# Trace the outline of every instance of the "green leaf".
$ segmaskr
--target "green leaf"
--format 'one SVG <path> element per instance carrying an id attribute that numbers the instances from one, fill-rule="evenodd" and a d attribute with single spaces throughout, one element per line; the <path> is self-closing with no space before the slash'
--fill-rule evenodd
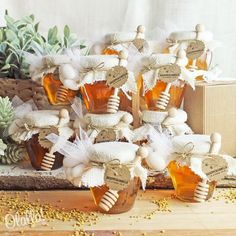
<path id="1" fill-rule="evenodd" d="M 70 29 L 68 25 L 67 24 L 64 28 L 64 36 L 65 38 L 69 38 L 70 34 Z"/>
<path id="2" fill-rule="evenodd" d="M 32 24 L 34 21 L 34 17 L 31 17 L 34 15 L 29 15 L 31 16 L 27 16 L 23 17 L 21 21 L 27 23 L 28 24 Z"/>
<path id="3" fill-rule="evenodd" d="M 42 54 L 40 55 L 44 54 L 44 45 L 42 45 L 39 43 L 35 41 L 32 41 L 31 43 L 31 47 L 36 54 Z"/>
<path id="4" fill-rule="evenodd" d="M 58 43 L 58 31 L 57 26 L 55 26 L 51 29 L 49 29 L 48 36 L 48 43 L 52 45 L 56 43 L 57 41 Z"/>
<path id="5" fill-rule="evenodd" d="M 6 37 L 8 41 L 12 41 L 16 39 L 17 39 L 17 34 L 16 36 L 15 32 L 10 29 L 7 29 L 6 32 Z"/>
<path id="6" fill-rule="evenodd" d="M 13 41 L 9 42 L 5 41 L 4 44 L 8 45 L 10 47 L 16 49 L 14 50 L 20 49 L 20 42 L 18 38 L 15 38 Z"/>
<path id="7" fill-rule="evenodd" d="M 35 32 L 38 32 L 39 24 L 39 22 L 34 25 Z"/>
<path id="8" fill-rule="evenodd" d="M 13 58 L 13 53 L 10 53 L 7 57 L 5 61 L 5 64 L 10 64 L 10 63 Z"/>
<path id="9" fill-rule="evenodd" d="M 1 71 L 7 70 L 11 68 L 10 64 L 8 64 L 4 65 L 1 69 Z"/>
<path id="10" fill-rule="evenodd" d="M 7 24 L 8 26 L 8 24 L 13 25 L 14 25 L 15 21 L 14 19 L 7 14 L 6 13 L 4 17 Z"/>
<path id="11" fill-rule="evenodd" d="M 1 43 L 4 39 L 4 36 L 3 29 L 0 29 L 0 41 Z"/>
<path id="12" fill-rule="evenodd" d="M 15 20 L 9 16 L 7 15 L 5 15 L 6 24 L 7 28 L 13 30 L 15 32 L 17 32 L 17 27 L 15 23 Z"/>
<path id="13" fill-rule="evenodd" d="M 64 37 L 64 47 L 67 48 L 68 48 L 68 41 L 67 37 Z"/>
<path id="14" fill-rule="evenodd" d="M 35 16 L 32 14 L 29 16 L 32 20 L 33 22 L 35 20 Z"/>
<path id="15" fill-rule="evenodd" d="M 9 50 L 13 55 L 14 53 L 15 59 L 16 57 L 17 62 L 21 62 L 19 60 L 19 56 L 16 51 L 11 48 L 9 48 Z"/>
<path id="16" fill-rule="evenodd" d="M 86 48 L 86 45 L 80 45 L 80 49 L 82 49 Z"/>
<path id="17" fill-rule="evenodd" d="M 23 47 L 22 46 L 22 51 L 28 51 L 27 48 L 30 47 L 30 46 L 32 39 L 30 39 L 26 42 L 25 43 Z"/>
<path id="18" fill-rule="evenodd" d="M 16 69 L 20 69 L 19 68 L 18 66 L 14 64 L 10 64 L 11 67 Z"/>

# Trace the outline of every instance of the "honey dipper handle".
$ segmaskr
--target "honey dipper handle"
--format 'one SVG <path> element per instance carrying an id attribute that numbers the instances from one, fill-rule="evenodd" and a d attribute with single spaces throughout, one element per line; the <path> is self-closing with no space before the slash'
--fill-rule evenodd
<path id="1" fill-rule="evenodd" d="M 221 135 L 218 133 L 212 133 L 210 137 L 211 143 L 211 144 L 209 152 L 211 154 L 218 154 L 220 152 L 221 146 Z"/>
<path id="2" fill-rule="evenodd" d="M 100 208 L 107 212 L 115 205 L 119 197 L 118 191 L 110 189 L 102 196 L 102 197 L 100 201 L 99 206 Z"/>

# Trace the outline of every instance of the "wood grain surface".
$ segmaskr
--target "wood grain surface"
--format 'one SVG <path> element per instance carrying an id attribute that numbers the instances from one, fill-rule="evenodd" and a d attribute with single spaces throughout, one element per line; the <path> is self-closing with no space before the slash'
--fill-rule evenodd
<path id="1" fill-rule="evenodd" d="M 203 204 L 182 202 L 175 198 L 171 198 L 173 190 L 149 190 L 145 192 L 140 192 L 135 204 L 132 210 L 126 213 L 115 215 L 107 215 L 99 213 L 97 224 L 90 226 L 86 225 L 82 228 L 87 232 L 92 233 L 96 236 L 119 235 L 119 236 L 142 235 L 152 236 L 156 235 L 173 236 L 185 236 L 189 235 L 194 236 L 216 236 L 221 235 L 228 236 L 232 236 L 236 235 L 236 203 L 221 198 L 218 200 L 213 199 Z M 94 204 L 90 191 L 40 191 L 36 192 L 29 192 L 29 202 L 38 201 L 43 204 L 49 203 L 57 208 L 65 208 L 66 210 L 75 209 L 85 211 L 85 212 L 96 211 L 96 207 Z M 8 230 L 3 223 L 0 226 L 0 236 L 7 236 L 24 235 L 31 236 L 41 236 L 54 235 L 63 236 L 76 235 L 73 225 L 76 222 L 70 221 L 65 222 L 54 220 L 47 226 L 43 226 L 39 223 L 33 227 L 20 227 Z M 151 201 L 166 198 L 167 198 L 171 212 L 167 212 L 157 211 L 158 206 Z M 216 190 L 215 197 L 221 193 L 225 193 L 229 190 Z M 9 196 L 14 196 L 15 192 L 2 192 L 0 194 L 9 194 Z M 151 212 L 156 212 L 148 219 Z M 23 195 L 26 192 L 19 192 Z"/>

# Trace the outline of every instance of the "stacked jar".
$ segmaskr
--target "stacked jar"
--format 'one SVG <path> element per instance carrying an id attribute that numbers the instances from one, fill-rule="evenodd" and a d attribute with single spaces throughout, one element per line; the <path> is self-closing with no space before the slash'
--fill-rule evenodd
<path id="1" fill-rule="evenodd" d="M 169 46 L 163 51 L 169 53 L 176 53 L 180 49 L 185 49 L 188 60 L 187 68 L 195 70 L 205 70 L 205 71 L 209 70 L 212 61 L 212 57 L 213 53 L 212 51 L 214 48 L 213 35 L 210 31 L 206 31 L 204 25 L 200 24 L 195 26 L 195 31 L 180 31 L 174 32 L 170 34 L 167 41 Z M 202 80 L 202 76 L 197 76 L 196 79 L 198 80 Z"/>
<path id="2" fill-rule="evenodd" d="M 37 170 L 50 171 L 62 167 L 63 159 L 64 156 L 57 151 L 60 149 L 60 143 L 56 143 L 54 144 L 47 139 L 47 135 L 54 134 L 66 140 L 73 138 L 74 132 L 70 126 L 70 117 L 68 112 L 65 108 L 59 111 L 57 110 L 46 110 L 32 111 L 28 113 L 21 118 L 14 120 L 14 121 L 9 128 L 9 133 L 15 141 L 20 143 L 24 143 L 30 160 L 33 168 Z"/>

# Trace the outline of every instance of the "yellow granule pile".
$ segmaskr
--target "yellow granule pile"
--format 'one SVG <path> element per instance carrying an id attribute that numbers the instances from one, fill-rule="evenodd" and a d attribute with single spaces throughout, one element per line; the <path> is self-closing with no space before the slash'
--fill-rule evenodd
<path id="1" fill-rule="evenodd" d="M 170 208 L 169 203 L 167 198 L 161 198 L 163 199 L 153 200 L 150 202 L 154 203 L 157 207 L 157 208 L 146 215 L 143 217 L 146 219 L 152 219 L 152 218 L 156 213 L 161 212 L 171 212 L 172 210 Z"/>
<path id="2" fill-rule="evenodd" d="M 98 215 L 93 212 L 85 212 L 79 211 L 75 209 L 69 210 L 63 209 L 65 208 L 54 207 L 49 204 L 41 204 L 39 199 L 35 202 L 30 202 L 28 198 L 28 193 L 22 194 L 18 193 L 14 195 L 9 195 L 8 193 L 0 192 L 0 223 L 4 222 L 6 214 L 12 214 L 17 213 L 21 216 L 26 216 L 30 210 L 35 213 L 33 214 L 38 214 L 43 215 L 43 219 L 46 221 L 45 226 L 49 226 L 46 224 L 54 220 L 65 221 L 72 221 L 74 228 L 79 227 L 77 228 L 87 225 L 92 225 L 97 223 L 98 219 Z M 33 226 L 31 223 L 29 226 Z"/>
<path id="3" fill-rule="evenodd" d="M 218 200 L 224 200 L 226 204 L 227 203 L 235 203 L 236 201 L 236 190 L 235 188 L 231 188 L 229 189 L 221 189 L 217 192 L 213 198 L 213 199 Z"/>

